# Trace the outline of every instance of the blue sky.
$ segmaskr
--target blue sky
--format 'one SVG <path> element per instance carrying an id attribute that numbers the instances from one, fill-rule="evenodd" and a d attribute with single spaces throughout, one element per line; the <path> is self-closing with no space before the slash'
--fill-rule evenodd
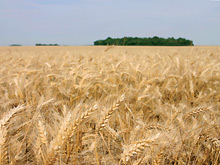
<path id="1" fill-rule="evenodd" d="M 220 45 L 220 1 L 200 0 L 113 0 L 0 0 L 0 46 L 6 46 L 11 44 L 34 45 L 37 43 L 57 43 L 63 45 L 93 45 L 94 40 L 103 39 L 110 37 L 122 37 L 127 36 L 136 37 L 150 37 L 157 36 L 166 38 L 169 37 L 181 37 L 193 40 L 195 45 Z"/>

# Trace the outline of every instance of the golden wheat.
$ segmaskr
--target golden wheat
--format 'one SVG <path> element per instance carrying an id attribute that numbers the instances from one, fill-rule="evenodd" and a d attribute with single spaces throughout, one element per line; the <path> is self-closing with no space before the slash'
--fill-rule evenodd
<path id="1" fill-rule="evenodd" d="M 216 164 L 220 164 L 219 154 L 220 150 L 220 64 L 220 48 L 203 46 L 185 47 L 136 47 L 102 46 L 88 47 L 0 47 L 0 133 L 0 164 L 110 164 Z"/>

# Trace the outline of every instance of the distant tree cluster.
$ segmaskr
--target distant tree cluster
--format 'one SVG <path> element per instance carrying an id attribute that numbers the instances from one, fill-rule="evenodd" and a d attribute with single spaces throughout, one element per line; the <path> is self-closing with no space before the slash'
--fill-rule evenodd
<path id="1" fill-rule="evenodd" d="M 57 44 L 44 44 L 39 43 L 35 44 L 35 46 L 60 46 Z"/>
<path id="2" fill-rule="evenodd" d="M 109 37 L 107 39 L 103 40 L 98 40 L 94 42 L 94 45 L 118 45 L 133 46 L 131 45 L 138 46 L 194 46 L 193 41 L 182 38 L 180 38 L 176 39 L 172 37 L 170 38 L 164 39 L 166 38 L 162 38 L 155 36 L 156 37 L 148 38 L 130 37 L 117 38 L 113 38 Z"/>
<path id="3" fill-rule="evenodd" d="M 12 44 L 9 46 L 21 46 L 23 45 L 17 44 Z"/>

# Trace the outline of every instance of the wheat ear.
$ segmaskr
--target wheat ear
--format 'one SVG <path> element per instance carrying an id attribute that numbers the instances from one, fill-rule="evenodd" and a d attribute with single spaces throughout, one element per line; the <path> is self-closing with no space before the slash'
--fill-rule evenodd
<path id="1" fill-rule="evenodd" d="M 38 128 L 39 136 L 40 138 L 42 143 L 47 147 L 48 145 L 47 133 L 43 123 L 42 124 L 42 119 L 40 116 L 37 127 Z"/>
<path id="2" fill-rule="evenodd" d="M 42 121 L 42 117 L 40 115 L 38 121 L 37 125 L 38 135 L 35 147 L 36 152 L 36 156 L 38 163 L 41 162 L 41 161 L 43 157 L 43 159 L 44 164 L 46 159 L 45 157 L 47 152 L 48 142 L 47 133 L 44 125 Z"/>
<path id="3" fill-rule="evenodd" d="M 54 164 L 56 160 L 57 152 L 59 150 L 65 146 L 67 140 L 71 138 L 75 133 L 77 129 L 77 127 L 93 114 L 97 109 L 97 105 L 95 105 L 84 113 L 79 117 L 77 118 L 73 124 L 71 123 L 72 117 L 72 113 L 69 112 L 67 116 L 66 116 L 62 125 L 59 130 L 58 134 L 56 137 L 50 144 L 49 150 L 46 157 L 47 159 L 46 164 Z"/>
<path id="4" fill-rule="evenodd" d="M 137 155 L 143 153 L 143 151 L 144 151 L 146 147 L 150 147 L 149 143 L 153 142 L 151 141 L 153 140 L 141 140 L 143 141 L 138 141 L 133 144 L 129 145 L 124 145 L 123 148 L 123 152 L 121 156 L 121 160 L 125 161 L 123 162 L 128 162 L 132 156 Z"/>
<path id="5" fill-rule="evenodd" d="M 104 127 L 105 129 L 106 124 L 111 116 L 115 111 L 119 109 L 119 105 L 124 101 L 125 97 L 124 93 L 119 99 L 117 99 L 116 103 L 114 103 L 112 107 L 108 110 L 107 111 L 105 115 L 101 121 L 98 125 L 96 130 L 97 132 L 101 131 Z"/>
<path id="6" fill-rule="evenodd" d="M 196 108 L 191 111 L 192 112 L 187 113 L 184 117 L 184 119 L 187 119 L 192 116 L 196 114 L 197 114 L 201 113 L 205 111 L 209 111 L 210 109 L 210 107 L 196 107 Z"/>
<path id="7" fill-rule="evenodd" d="M 157 130 L 161 130 L 166 132 L 170 132 L 171 130 L 168 128 L 164 127 L 160 125 L 147 125 L 149 126 L 145 127 L 146 130 L 157 129 Z"/>
<path id="8" fill-rule="evenodd" d="M 8 163 L 8 155 L 7 151 L 8 145 L 7 147 L 8 143 L 8 139 L 7 135 L 8 129 L 8 125 L 11 119 L 15 117 L 17 114 L 21 112 L 21 110 L 25 110 L 24 105 L 19 105 L 21 106 L 17 106 L 17 107 L 12 109 L 7 112 L 9 113 L 6 113 L 0 121 L 0 164 L 4 164 Z"/>
<path id="9" fill-rule="evenodd" d="M 212 135 L 207 134 L 203 134 L 202 136 L 201 134 L 201 138 L 203 138 L 211 142 L 213 146 L 219 150 L 220 150 L 220 140 L 218 138 L 214 137 L 210 136 Z"/>

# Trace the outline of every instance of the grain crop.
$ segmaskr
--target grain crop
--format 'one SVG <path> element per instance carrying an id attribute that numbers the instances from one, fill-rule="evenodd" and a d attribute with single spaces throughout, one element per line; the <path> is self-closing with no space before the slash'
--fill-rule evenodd
<path id="1" fill-rule="evenodd" d="M 1 164 L 106 164 L 124 164 L 129 165 L 142 164 L 220 164 L 220 46 L 164 47 L 139 47 L 107 46 L 66 46 L 46 47 L 0 47 L 0 160 Z"/>

